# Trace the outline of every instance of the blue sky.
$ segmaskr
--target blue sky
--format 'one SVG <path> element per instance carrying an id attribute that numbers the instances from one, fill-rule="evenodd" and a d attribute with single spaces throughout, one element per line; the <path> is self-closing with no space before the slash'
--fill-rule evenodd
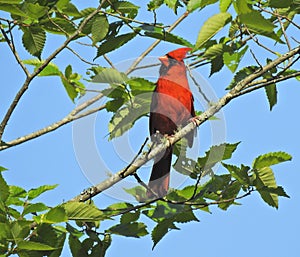
<path id="1" fill-rule="evenodd" d="M 274 167 L 277 183 L 283 186 L 291 198 L 280 198 L 278 211 L 266 205 L 256 193 L 238 202 L 243 205 L 231 207 L 225 212 L 216 208 L 211 208 L 212 214 L 199 212 L 197 216 L 201 223 L 179 224 L 181 231 L 171 231 L 152 252 L 152 244 L 150 236 L 139 239 L 126 238 L 114 236 L 112 245 L 106 256 L 113 257 L 122 255 L 139 256 L 185 256 L 236 257 L 244 256 L 269 257 L 281 257 L 287 255 L 294 257 L 299 256 L 300 248 L 298 241 L 300 230 L 299 212 L 300 193 L 298 188 L 300 161 L 299 140 L 300 123 L 297 116 L 297 105 L 300 91 L 299 82 L 294 79 L 278 84 L 278 103 L 271 112 L 263 89 L 233 100 L 223 110 L 226 133 L 225 141 L 231 143 L 242 141 L 229 163 L 251 165 L 254 158 L 261 154 L 274 151 L 285 151 L 293 156 L 293 160 Z M 58 188 L 46 194 L 39 199 L 53 206 L 70 199 L 91 185 L 90 178 L 82 168 L 74 149 L 72 125 L 68 124 L 52 133 L 18 146 L 11 148 L 0 153 L 0 165 L 9 169 L 4 175 L 9 184 L 18 185 L 28 189 L 45 184 L 59 184 Z M 34 131 L 62 118 L 74 108 L 74 104 L 69 100 L 58 78 L 38 78 L 32 84 L 15 111 L 7 127 L 4 138 L 7 141 Z M 2 117 L 25 78 L 5 44 L 1 44 L 1 59 L 0 66 L 2 81 L 0 117 Z M 101 113 L 96 117 L 94 138 L 100 155 L 112 170 L 116 172 L 126 161 L 117 148 L 118 144 L 113 141 L 107 142 L 107 130 L 105 121 L 109 118 L 107 114 Z M 197 36 L 198 29 L 207 17 L 218 11 L 215 6 L 204 12 L 195 12 L 173 31 L 194 43 Z M 131 42 L 124 47 L 108 55 L 115 64 L 136 57 L 152 43 L 153 39 L 139 38 Z M 232 74 L 225 69 L 209 78 L 209 67 L 203 67 L 197 70 L 219 98 L 225 93 L 225 88 L 232 79 Z M 144 117 L 128 135 L 132 152 L 138 150 L 148 132 L 148 122 Z M 62 67 L 72 64 L 74 70 L 83 75 L 88 67 L 65 50 L 54 62 Z M 198 152 L 202 153 L 207 150 L 212 140 L 212 123 L 199 128 L 200 148 Z M 100 208 L 117 201 L 115 191 L 98 196 L 94 199 Z M 150 55 L 157 57 L 178 47 L 169 43 L 161 43 Z M 177 19 L 167 8 L 158 13 L 158 18 L 167 23 Z M 93 59 L 95 52 L 74 43 L 72 46 L 88 59 Z M 51 37 L 43 56 L 47 56 L 52 48 L 60 43 L 56 37 Z M 142 11 L 140 18 L 151 21 L 152 15 Z M 266 56 L 266 52 L 258 51 L 257 55 L 262 62 Z M 243 61 L 243 65 L 254 62 L 248 54 Z M 31 58 L 23 49 L 21 55 L 23 59 Z M 150 168 L 149 165 L 141 171 L 146 175 Z M 75 1 L 80 7 L 84 6 L 82 1 Z M 97 1 L 90 1 L 90 5 L 96 6 Z M 20 45 L 20 38 L 15 38 L 16 42 Z M 71 256 L 65 250 L 63 256 Z M 96 59 L 98 63 L 105 64 L 102 60 Z M 153 224 L 145 219 L 150 228 Z M 197 106 L 201 109 L 201 102 Z"/>

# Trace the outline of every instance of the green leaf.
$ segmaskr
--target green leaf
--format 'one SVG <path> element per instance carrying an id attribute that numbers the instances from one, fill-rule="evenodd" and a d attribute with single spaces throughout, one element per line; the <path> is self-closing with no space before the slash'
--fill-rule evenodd
<path id="1" fill-rule="evenodd" d="M 25 2 L 23 6 L 26 11 L 26 14 L 30 17 L 36 19 L 38 19 L 47 14 L 48 8 L 44 6 L 42 6 L 37 3 L 29 3 Z"/>
<path id="2" fill-rule="evenodd" d="M 255 171 L 256 177 L 255 181 L 255 185 L 263 200 L 269 205 L 273 207 L 278 208 L 278 195 L 267 191 L 266 188 L 277 188 L 277 184 L 276 183 L 274 174 L 271 168 L 269 167 L 264 167 Z"/>
<path id="3" fill-rule="evenodd" d="M 237 72 L 234 77 L 230 84 L 226 89 L 231 89 L 235 86 L 241 81 L 254 72 L 259 68 L 256 66 L 247 66 Z"/>
<path id="4" fill-rule="evenodd" d="M 289 161 L 292 159 L 292 156 L 287 153 L 283 152 L 272 152 L 262 155 L 258 156 L 254 161 L 252 166 L 253 166 L 254 169 L 260 169 L 262 168 L 271 166 L 282 162 Z"/>
<path id="5" fill-rule="evenodd" d="M 176 44 L 185 46 L 189 47 L 193 47 L 193 46 L 190 42 L 185 39 L 173 34 L 172 33 L 161 30 L 162 31 L 145 31 L 144 34 L 146 36 L 158 39 Z"/>
<path id="6" fill-rule="evenodd" d="M 132 78 L 125 82 L 129 85 L 129 86 L 131 90 L 132 95 L 136 96 L 137 95 L 150 92 L 154 92 L 153 91 L 155 87 L 155 83 L 152 82 L 143 78 Z"/>
<path id="7" fill-rule="evenodd" d="M 60 76 L 61 74 L 60 70 L 59 70 L 58 66 L 53 63 L 49 62 L 46 67 L 40 72 L 38 76 Z M 24 64 L 35 66 L 35 71 L 45 62 L 35 59 L 30 59 L 28 60 L 23 60 Z"/>
<path id="8" fill-rule="evenodd" d="M 177 11 L 178 7 L 181 7 L 182 6 L 179 0 L 164 0 L 164 2 L 169 8 L 173 10 L 176 15 L 177 15 Z"/>
<path id="9" fill-rule="evenodd" d="M 67 215 L 70 220 L 83 221 L 96 221 L 101 220 L 105 217 L 102 211 L 101 211 L 93 205 L 79 202 L 69 202 L 63 205 L 64 209 L 65 207 L 66 213 Z"/>
<path id="10" fill-rule="evenodd" d="M 231 14 L 227 13 L 228 12 L 224 12 L 222 13 L 216 14 L 208 19 L 203 25 L 199 32 L 195 47 L 195 49 L 199 49 L 210 39 L 216 34 L 227 24 L 231 21 Z"/>
<path id="11" fill-rule="evenodd" d="M 54 34 L 65 35 L 69 35 L 73 34 L 76 30 L 74 24 L 67 20 L 63 18 L 55 17 L 46 19 L 40 21 L 40 25 L 41 25 L 43 29 L 50 33 Z"/>
<path id="12" fill-rule="evenodd" d="M 143 94 L 137 96 L 132 99 L 131 98 L 131 103 L 117 111 L 112 118 L 109 123 L 109 130 L 110 134 L 109 139 L 114 139 L 112 138 L 118 137 L 122 135 L 132 127 L 139 118 L 149 113 L 150 109 L 151 96 L 147 94 Z"/>
<path id="13" fill-rule="evenodd" d="M 36 198 L 43 193 L 47 191 L 55 189 L 58 185 L 57 184 L 55 185 L 44 185 L 37 188 L 31 189 L 28 191 L 28 200 L 31 200 Z"/>
<path id="14" fill-rule="evenodd" d="M 222 12 L 226 12 L 232 3 L 232 0 L 220 0 L 219 5 L 220 11 Z"/>
<path id="15" fill-rule="evenodd" d="M 233 1 L 234 7 L 236 11 L 237 14 L 242 14 L 252 12 L 252 10 L 251 6 L 248 2 L 247 0 L 239 0 L 237 1 Z"/>
<path id="16" fill-rule="evenodd" d="M 241 23 L 245 24 L 250 31 L 256 34 L 258 34 L 269 37 L 276 40 L 276 41 L 280 42 L 280 40 L 273 30 L 274 30 L 275 26 L 271 21 L 264 18 L 262 14 L 258 11 L 251 10 L 253 11 L 245 13 L 239 15 L 239 20 L 240 18 Z"/>
<path id="17" fill-rule="evenodd" d="M 134 222 L 138 220 L 140 216 L 140 212 L 138 211 L 133 211 L 135 212 L 131 212 L 125 213 L 122 215 L 120 220 L 121 224 L 126 224 Z"/>
<path id="18" fill-rule="evenodd" d="M 0 0 L 0 3 L 15 4 L 19 4 L 22 0 Z"/>
<path id="19" fill-rule="evenodd" d="M 49 207 L 48 207 L 43 203 L 36 203 L 32 204 L 29 204 L 25 206 L 23 212 L 22 211 L 22 216 L 23 216 L 29 213 L 35 213 L 44 211 L 49 209 Z"/>
<path id="20" fill-rule="evenodd" d="M 293 1 L 294 0 L 269 0 L 268 2 L 268 6 L 274 8 L 285 8 L 290 7 Z"/>
<path id="21" fill-rule="evenodd" d="M 1 201 L 5 202 L 9 196 L 10 192 L 9 194 L 9 187 L 3 177 L 1 172 L 0 171 L 0 201 Z M 6 170 L 3 167 L 2 166 L 1 169 L 1 171 Z"/>
<path id="22" fill-rule="evenodd" d="M 187 9 L 189 12 L 193 12 L 195 10 L 199 8 L 202 8 L 208 5 L 216 3 L 219 0 L 200 0 L 202 1 L 196 0 L 189 0 L 188 2 Z"/>
<path id="23" fill-rule="evenodd" d="M 144 200 L 145 198 L 146 200 L 146 191 L 145 187 L 139 186 L 137 186 L 132 188 L 126 189 L 124 188 L 125 191 L 129 194 L 133 196 L 136 200 L 140 202 Z"/>
<path id="24" fill-rule="evenodd" d="M 230 71 L 234 73 L 238 67 L 239 64 L 242 58 L 248 49 L 248 46 L 245 46 L 241 51 L 233 53 L 225 52 L 223 55 L 223 59 L 224 63 L 230 70 Z"/>
<path id="25" fill-rule="evenodd" d="M 232 177 L 233 177 L 239 181 L 239 183 L 247 187 L 250 185 L 250 181 L 248 172 L 250 169 L 250 167 L 242 165 L 240 166 L 242 167 L 238 167 L 234 165 L 226 164 L 222 162 L 222 165 L 228 170 Z"/>
<path id="26" fill-rule="evenodd" d="M 0 172 L 2 172 L 8 170 L 7 168 L 0 166 Z"/>
<path id="27" fill-rule="evenodd" d="M 152 11 L 160 7 L 164 2 L 164 0 L 151 0 L 147 5 L 149 11 Z"/>
<path id="28" fill-rule="evenodd" d="M 116 10 L 124 16 L 127 14 L 127 17 L 131 19 L 133 19 L 137 16 L 139 8 L 141 8 L 138 6 L 133 4 L 133 3 L 126 1 L 117 1 L 117 2 L 113 4 L 114 10 Z"/>
<path id="29" fill-rule="evenodd" d="M 46 223 L 57 223 L 64 222 L 68 221 L 68 216 L 67 218 L 66 212 L 63 206 L 56 206 L 58 207 L 51 208 L 49 212 L 48 212 L 43 216 L 42 221 Z"/>
<path id="30" fill-rule="evenodd" d="M 24 250 L 39 251 L 49 251 L 57 249 L 58 248 L 53 247 L 49 245 L 37 242 L 29 241 L 20 241 L 18 244 L 18 249 Z"/>
<path id="31" fill-rule="evenodd" d="M 18 5 L 7 4 L 4 2 L 8 2 L 6 1 L 3 2 L 5 3 L 0 2 L 0 10 L 2 10 L 11 14 L 12 15 L 17 15 L 23 17 L 27 17 L 27 14 L 23 11 L 22 11 Z"/>
<path id="32" fill-rule="evenodd" d="M 126 74 L 115 69 L 111 68 L 104 68 L 100 67 L 92 70 L 95 72 L 95 76 L 93 76 L 92 81 L 94 83 L 98 83 L 117 84 L 124 84 L 129 79 Z"/>
<path id="33" fill-rule="evenodd" d="M 66 78 L 67 77 L 61 76 L 61 80 L 64 87 L 69 97 L 72 101 L 73 103 L 75 100 L 78 96 L 78 92 L 77 88 Z"/>
<path id="34" fill-rule="evenodd" d="M 170 230 L 171 229 L 178 229 L 174 224 L 174 222 L 170 219 L 164 219 L 156 225 L 154 229 L 152 230 L 151 237 L 153 242 L 153 246 L 152 249 L 154 249 L 154 248 L 157 244 Z"/>
<path id="35" fill-rule="evenodd" d="M 275 104 L 276 106 L 277 100 L 277 91 L 276 84 L 273 84 L 269 85 L 265 87 L 265 91 L 267 96 L 270 108 L 270 112 L 274 106 Z"/>
<path id="36" fill-rule="evenodd" d="M 223 58 L 222 56 L 217 56 L 217 57 L 212 59 L 211 62 L 211 66 L 210 75 L 208 76 L 212 76 L 215 73 L 221 70 L 224 65 Z"/>
<path id="37" fill-rule="evenodd" d="M 34 56 L 35 56 L 40 59 L 41 58 L 41 54 L 45 44 L 46 38 L 46 34 L 44 30 L 43 31 L 40 27 L 34 26 L 30 26 L 32 27 L 23 28 L 24 33 L 22 39 L 23 44 L 25 48 L 28 52 Z"/>
<path id="38" fill-rule="evenodd" d="M 109 30 L 109 24 L 106 16 L 102 15 L 100 16 L 96 16 L 96 17 L 93 21 L 92 27 L 91 29 L 93 44 L 95 44 L 98 42 L 99 42 L 105 38 Z"/>
<path id="39" fill-rule="evenodd" d="M 228 143 L 224 143 L 216 146 L 212 146 L 209 151 L 206 151 L 204 157 L 199 157 L 197 161 L 200 166 L 206 168 L 214 166 L 217 163 L 223 160 L 230 159 L 233 153 L 236 149 L 238 145 L 240 142 L 233 144 Z"/>
<path id="40" fill-rule="evenodd" d="M 122 46 L 128 42 L 136 36 L 136 33 L 127 33 L 129 34 L 124 34 L 119 36 L 113 37 L 108 39 L 99 46 L 96 57 L 95 56 L 94 60 L 99 57 L 107 53 L 117 49 Z"/>
<path id="41" fill-rule="evenodd" d="M 129 223 L 119 224 L 112 227 L 108 229 L 109 232 L 113 234 L 122 235 L 122 236 L 139 238 L 139 237 L 147 235 L 148 233 L 146 229 L 146 225 L 144 223 L 138 222 L 132 222 L 134 223 Z"/>
<path id="42" fill-rule="evenodd" d="M 234 202 L 234 200 L 228 201 L 222 203 L 222 200 L 228 200 L 233 199 L 237 197 L 240 191 L 242 186 L 238 181 L 235 181 L 229 185 L 222 193 L 222 198 L 220 199 L 221 203 L 217 205 L 219 206 L 218 207 L 224 210 L 227 210 L 229 206 L 233 204 Z"/>

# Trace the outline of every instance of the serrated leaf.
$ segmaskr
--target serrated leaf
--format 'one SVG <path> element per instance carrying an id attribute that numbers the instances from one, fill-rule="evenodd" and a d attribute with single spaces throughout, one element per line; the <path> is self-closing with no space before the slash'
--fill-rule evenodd
<path id="1" fill-rule="evenodd" d="M 219 5 L 220 11 L 222 12 L 226 12 L 232 3 L 232 0 L 220 0 Z"/>
<path id="2" fill-rule="evenodd" d="M 59 76 L 61 75 L 61 71 L 60 71 L 58 66 L 53 63 L 50 62 L 38 75 L 39 76 Z M 45 62 L 35 59 L 30 59 L 28 60 L 24 60 L 23 63 L 29 65 L 35 66 L 35 71 Z"/>
<path id="3" fill-rule="evenodd" d="M 25 215 L 31 213 L 35 213 L 44 211 L 49 209 L 49 207 L 48 207 L 43 203 L 33 203 L 35 204 L 30 204 L 24 207 L 24 209 L 22 213 L 22 215 Z"/>
<path id="4" fill-rule="evenodd" d="M 25 48 L 30 54 L 40 59 L 41 58 L 41 54 L 43 50 L 45 43 L 46 39 L 46 35 L 45 31 L 40 28 L 36 26 L 34 28 L 33 26 L 31 27 L 23 28 L 24 32 L 23 36 L 22 37 L 22 41 Z"/>
<path id="5" fill-rule="evenodd" d="M 248 49 L 248 46 L 245 46 L 241 51 L 233 53 L 225 52 L 223 55 L 223 59 L 224 63 L 230 70 L 230 71 L 234 73 L 238 67 L 239 64 L 242 58 Z"/>
<path id="6" fill-rule="evenodd" d="M 270 109 L 270 112 L 274 106 L 275 104 L 276 106 L 277 100 L 277 91 L 276 84 L 272 84 L 267 86 L 266 85 L 265 90 L 268 100 Z"/>
<path id="7" fill-rule="evenodd" d="M 143 78 L 133 78 L 131 79 L 130 79 L 126 82 L 129 86 L 131 90 L 132 95 L 136 96 L 137 95 L 144 93 L 153 92 L 153 91 L 155 87 L 155 83 L 152 82 Z"/>
<path id="8" fill-rule="evenodd" d="M 65 207 L 66 213 L 67 215 L 70 220 L 85 221 L 97 221 L 102 219 L 105 217 L 102 211 L 101 211 L 93 205 L 79 202 L 69 202 L 63 205 L 64 209 Z"/>
<path id="9" fill-rule="evenodd" d="M 287 153 L 283 152 L 273 152 L 262 155 L 261 155 L 256 158 L 255 159 L 252 166 L 253 166 L 254 169 L 260 169 L 262 168 L 271 166 L 282 162 L 289 161 L 292 159 L 292 156 Z"/>
<path id="10" fill-rule="evenodd" d="M 172 220 L 168 219 L 164 219 L 156 225 L 154 229 L 152 230 L 151 237 L 153 242 L 153 246 L 152 249 L 154 249 L 154 248 L 157 244 L 170 230 L 171 229 L 178 229 L 174 224 Z"/>
<path id="11" fill-rule="evenodd" d="M 26 10 L 26 14 L 30 17 L 36 19 L 38 19 L 45 15 L 47 13 L 48 9 L 47 7 L 39 5 L 38 3 L 30 3 L 24 2 L 23 8 Z"/>
<path id="12" fill-rule="evenodd" d="M 146 36 L 158 39 L 169 42 L 189 47 L 193 47 L 193 45 L 185 39 L 171 33 L 164 31 L 145 31 L 144 34 Z"/>
<path id="13" fill-rule="evenodd" d="M 196 0 L 189 0 L 187 5 L 187 9 L 189 12 L 193 12 L 195 10 L 199 8 L 202 8 L 208 5 L 216 3 L 219 0 L 200 0 L 202 1 Z"/>
<path id="14" fill-rule="evenodd" d="M 76 30 L 74 24 L 67 20 L 63 18 L 56 17 L 50 18 L 41 21 L 40 24 L 43 28 L 45 30 L 50 33 L 62 35 L 69 35 L 73 34 Z"/>
<path id="15" fill-rule="evenodd" d="M 131 195 L 138 201 L 144 201 L 142 200 L 146 199 L 146 191 L 145 187 L 139 186 L 135 186 L 137 187 L 129 188 L 130 189 L 124 188 L 124 189 L 127 193 Z"/>
<path id="16" fill-rule="evenodd" d="M 112 227 L 107 230 L 111 233 L 128 237 L 133 237 L 138 238 L 147 235 L 148 233 L 146 229 L 146 225 L 144 223 L 138 222 L 132 222 L 134 223 L 129 223 L 119 224 Z"/>
<path id="17" fill-rule="evenodd" d="M 147 4 L 148 10 L 148 11 L 152 11 L 160 7 L 164 2 L 164 0 L 152 0 Z"/>
<path id="18" fill-rule="evenodd" d="M 55 189 L 58 185 L 57 184 L 55 185 L 44 185 L 37 188 L 31 189 L 28 191 L 28 200 L 31 200 L 36 198 L 43 193 L 47 191 Z"/>
<path id="19" fill-rule="evenodd" d="M 121 224 L 125 224 L 134 222 L 138 220 L 140 216 L 140 212 L 138 211 L 133 211 L 135 212 L 131 212 L 125 213 L 122 215 L 120 220 Z"/>
<path id="20" fill-rule="evenodd" d="M 114 9 L 115 10 L 116 10 L 124 16 L 127 14 L 127 17 L 131 19 L 133 19 L 137 16 L 138 12 L 138 10 L 140 7 L 128 1 L 118 1 L 113 5 Z"/>
<path id="21" fill-rule="evenodd" d="M 9 187 L 3 177 L 1 171 L 0 174 L 0 201 L 5 202 L 9 196 L 10 192 L 9 194 Z M 4 169 L 0 170 L 3 171 L 3 170 Z M 3 168 L 2 166 L 1 168 Z"/>
<path id="22" fill-rule="evenodd" d="M 40 251 L 47 251 L 56 250 L 57 248 L 49 245 L 37 242 L 29 241 L 20 241 L 18 244 L 18 248 L 22 250 Z"/>
<path id="23" fill-rule="evenodd" d="M 0 10 L 2 10 L 9 13 L 13 15 L 17 15 L 23 17 L 27 17 L 27 14 L 23 11 L 21 9 L 18 5 L 14 5 L 5 3 L 1 3 L 0 1 Z"/>
<path id="24" fill-rule="evenodd" d="M 94 60 L 103 55 L 107 53 L 117 49 L 125 44 L 131 40 L 136 36 L 136 33 L 127 33 L 129 34 L 125 34 L 107 39 L 106 41 L 101 44 L 98 48 L 97 54 Z"/>
<path id="25" fill-rule="evenodd" d="M 234 77 L 230 84 L 226 89 L 231 89 L 238 84 L 238 83 L 257 70 L 259 68 L 256 66 L 247 66 L 237 72 Z"/>
<path id="26" fill-rule="evenodd" d="M 238 180 L 241 184 L 247 187 L 250 185 L 250 181 L 249 177 L 248 172 L 250 169 L 250 167 L 242 165 L 240 166 L 242 167 L 236 167 L 238 166 L 222 163 L 223 166 L 230 172 L 231 176 Z"/>
<path id="27" fill-rule="evenodd" d="M 216 34 L 226 25 L 231 21 L 231 14 L 227 13 L 228 12 L 224 12 L 222 13 L 216 14 L 208 19 L 203 25 L 200 30 L 196 41 L 195 49 L 199 49 L 210 39 Z"/>
<path id="28" fill-rule="evenodd" d="M 95 75 L 92 81 L 94 83 L 98 83 L 117 84 L 124 84 L 129 79 L 126 74 L 115 69 L 111 68 L 103 68 L 95 70 L 94 69 Z"/>
<path id="29" fill-rule="evenodd" d="M 234 202 L 234 200 L 228 201 L 222 203 L 222 200 L 226 200 L 233 199 L 237 197 L 242 187 L 242 184 L 239 183 L 241 182 L 235 181 L 229 185 L 222 193 L 222 198 L 220 199 L 221 203 L 217 206 L 220 208 L 224 210 L 227 210 L 229 206 L 233 204 Z"/>
<path id="30" fill-rule="evenodd" d="M 100 16 L 96 16 L 96 17 L 93 21 L 93 23 L 91 29 L 93 44 L 95 44 L 98 42 L 99 42 L 105 38 L 109 30 L 109 24 L 106 16 L 102 15 Z"/>
<path id="31" fill-rule="evenodd" d="M 240 18 L 241 23 L 245 24 L 250 31 L 256 34 L 259 34 L 264 36 L 269 37 L 279 42 L 281 42 L 277 35 L 274 32 L 275 25 L 269 20 L 265 19 L 263 15 L 258 11 L 253 10 L 250 12 L 244 13 L 239 15 L 239 20 Z"/>
<path id="32" fill-rule="evenodd" d="M 224 65 L 223 58 L 222 56 L 217 56 L 217 57 L 212 59 L 211 61 L 211 65 L 210 74 L 209 76 L 211 76 L 215 73 L 219 71 L 223 68 Z"/>
<path id="33" fill-rule="evenodd" d="M 109 138 L 110 140 L 116 137 L 118 137 L 122 135 L 132 127 L 139 118 L 149 113 L 150 109 L 151 96 L 147 94 L 143 94 L 137 96 L 130 100 L 133 102 L 131 103 L 117 111 L 112 118 L 109 123 L 109 130 L 110 134 Z"/>
<path id="34" fill-rule="evenodd" d="M 61 78 L 62 83 L 69 97 L 72 101 L 74 103 L 76 98 L 77 98 L 79 93 L 76 87 L 71 83 L 70 82 L 66 77 L 62 75 Z"/>
<path id="35" fill-rule="evenodd" d="M 64 222 L 68 221 L 68 216 L 67 218 L 66 212 L 63 206 L 56 206 L 58 207 L 51 208 L 49 212 L 48 212 L 43 216 L 42 221 L 46 223 L 50 223 L 52 224 L 57 223 Z"/>
<path id="36" fill-rule="evenodd" d="M 273 193 L 268 192 L 265 188 L 277 188 L 277 184 L 276 183 L 274 174 L 271 168 L 269 167 L 264 167 L 256 170 L 255 173 L 256 174 L 255 185 L 263 200 L 269 205 L 273 207 L 278 208 L 278 195 Z"/>
<path id="37" fill-rule="evenodd" d="M 217 163 L 223 160 L 230 159 L 233 153 L 236 149 L 238 145 L 240 142 L 233 144 L 228 143 L 224 143 L 216 146 L 212 146 L 209 151 L 206 151 L 204 157 L 199 157 L 197 161 L 200 166 L 203 167 L 211 167 L 215 165 Z"/>

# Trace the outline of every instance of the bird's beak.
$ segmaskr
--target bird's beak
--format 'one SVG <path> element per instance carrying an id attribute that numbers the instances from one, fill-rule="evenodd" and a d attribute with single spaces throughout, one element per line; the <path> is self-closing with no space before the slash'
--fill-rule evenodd
<path id="1" fill-rule="evenodd" d="M 161 62 L 163 65 L 168 66 L 169 64 L 168 56 L 167 55 L 163 55 L 165 56 L 162 56 L 158 58 Z"/>

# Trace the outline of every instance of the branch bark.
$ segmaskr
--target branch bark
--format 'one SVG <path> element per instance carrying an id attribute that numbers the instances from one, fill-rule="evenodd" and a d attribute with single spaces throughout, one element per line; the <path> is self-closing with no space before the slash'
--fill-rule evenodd
<path id="1" fill-rule="evenodd" d="M 151 152 L 138 158 L 128 167 L 119 171 L 106 180 L 86 190 L 79 195 L 69 201 L 85 201 L 90 199 L 94 196 L 104 191 L 128 176 L 134 174 L 139 168 L 145 164 L 150 160 L 162 153 L 169 147 L 174 144 L 189 133 L 206 121 L 215 114 L 232 100 L 235 98 L 247 93 L 247 91 L 242 92 L 248 85 L 268 71 L 287 60 L 291 57 L 295 55 L 300 53 L 300 45 L 290 51 L 274 60 L 252 74 L 248 76 L 239 82 L 227 93 L 214 104 L 195 119 L 188 124 L 163 143 L 159 144 L 151 150 Z"/>

